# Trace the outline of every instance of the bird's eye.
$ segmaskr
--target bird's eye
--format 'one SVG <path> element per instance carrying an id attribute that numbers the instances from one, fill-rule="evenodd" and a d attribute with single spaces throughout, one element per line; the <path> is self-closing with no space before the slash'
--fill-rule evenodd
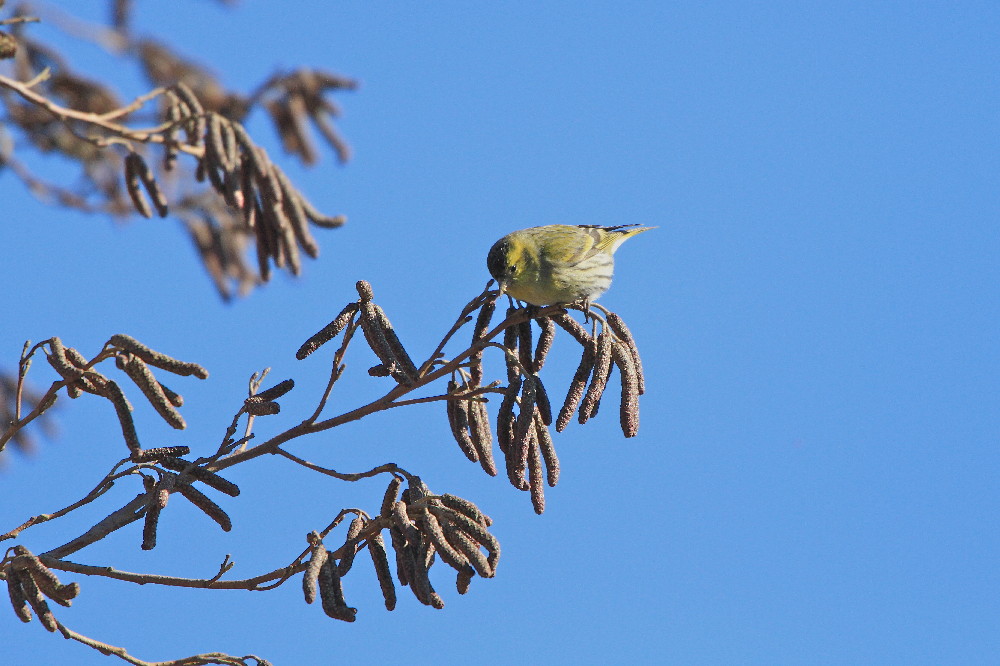
<path id="1" fill-rule="evenodd" d="M 508 274 L 514 274 L 517 272 L 517 268 L 516 264 L 509 264 L 508 267 Z"/>

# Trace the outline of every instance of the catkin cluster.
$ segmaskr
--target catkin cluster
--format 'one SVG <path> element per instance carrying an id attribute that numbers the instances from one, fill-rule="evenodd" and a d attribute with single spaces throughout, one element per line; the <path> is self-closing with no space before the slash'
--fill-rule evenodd
<path id="1" fill-rule="evenodd" d="M 365 548 L 372 560 L 386 608 L 391 611 L 397 606 L 396 583 L 409 588 L 419 603 L 439 609 L 444 608 L 444 601 L 435 590 L 430 578 L 431 567 L 439 559 L 455 571 L 457 589 L 462 595 L 467 592 L 472 579 L 477 575 L 487 578 L 494 577 L 500 554 L 500 545 L 487 529 L 493 522 L 468 500 L 450 494 L 433 495 L 418 477 L 409 476 L 407 487 L 403 489 L 403 479 L 395 474 L 385 493 L 379 514 L 373 519 L 360 510 L 350 524 L 342 547 L 332 552 L 323 543 L 324 535 L 313 531 L 307 538 L 310 548 L 302 583 L 306 603 L 314 603 L 318 593 L 325 613 L 333 619 L 354 622 L 357 610 L 347 605 L 341 580 L 350 571 L 357 553 Z M 395 567 L 391 567 L 385 541 L 381 533 L 389 531 L 389 542 L 394 554 Z M 339 516 L 331 528 L 340 522 Z"/>
<path id="2" fill-rule="evenodd" d="M 62 584 L 54 573 L 23 545 L 16 545 L 11 550 L 13 556 L 5 563 L 3 570 L 11 604 L 16 615 L 24 623 L 31 622 L 33 610 L 46 630 L 53 632 L 57 630 L 58 624 L 47 602 L 46 597 L 59 605 L 69 607 L 80 590 L 78 583 Z"/>
<path id="3" fill-rule="evenodd" d="M 507 309 L 505 322 L 516 322 L 504 327 L 502 347 L 506 364 L 507 384 L 498 390 L 502 395 L 496 414 L 496 439 L 504 458 L 508 480 L 516 488 L 530 492 L 534 510 L 541 514 L 545 508 L 544 486 L 556 486 L 561 471 L 550 428 L 554 422 L 557 433 L 564 430 L 576 412 L 581 425 L 597 414 L 612 368 L 617 367 L 621 373 L 620 424 L 625 437 L 634 437 L 639 429 L 638 398 L 645 390 L 641 363 L 633 337 L 622 319 L 615 313 L 605 312 L 606 318 L 593 313 L 599 333 L 591 333 L 564 310 L 538 315 L 538 308 L 512 308 Z M 467 371 L 448 383 L 447 414 L 452 433 L 461 450 L 471 461 L 478 462 L 489 475 L 497 475 L 492 452 L 492 437 L 483 384 L 483 353 L 488 346 L 486 338 L 495 309 L 495 293 L 481 305 L 473 328 L 472 349 Z M 555 419 L 547 388 L 540 375 L 554 340 L 557 328 L 562 329 L 581 346 L 582 356 L 558 415 Z M 539 327 L 537 341 L 533 341 L 532 321 Z"/>
<path id="4" fill-rule="evenodd" d="M 263 280 L 269 279 L 272 261 L 276 268 L 287 268 L 296 275 L 301 271 L 300 251 L 313 258 L 318 257 L 319 247 L 309 229 L 310 224 L 328 228 L 341 226 L 346 218 L 323 215 L 294 187 L 281 169 L 271 161 L 265 150 L 254 143 L 240 123 L 214 111 L 204 109 L 196 95 L 182 82 L 168 88 L 164 96 L 163 171 L 171 171 L 181 150 L 197 155 L 196 179 L 200 181 L 206 180 L 231 210 L 240 211 L 244 225 L 254 233 L 259 273 Z M 164 217 L 168 214 L 167 200 L 151 169 L 138 151 L 129 151 L 124 160 L 125 185 L 136 211 L 147 218 L 152 216 L 151 200 L 159 216 Z"/>

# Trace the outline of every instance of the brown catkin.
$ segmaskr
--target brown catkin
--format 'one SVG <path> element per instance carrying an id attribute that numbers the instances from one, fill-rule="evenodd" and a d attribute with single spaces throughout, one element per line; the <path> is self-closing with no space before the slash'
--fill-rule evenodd
<path id="1" fill-rule="evenodd" d="M 456 580 L 456 587 L 458 592 L 463 595 L 467 593 L 475 573 L 473 569 L 469 568 L 468 570 L 459 571 Z"/>
<path id="2" fill-rule="evenodd" d="M 32 553 L 23 545 L 14 546 L 13 551 L 16 555 L 12 563 L 15 568 L 33 577 L 37 585 L 44 594 L 61 605 L 68 607 L 72 605 L 71 600 L 76 594 L 67 594 L 66 588 L 70 587 L 62 584 L 54 573 L 42 563 L 40 559 Z"/>
<path id="3" fill-rule="evenodd" d="M 319 256 L 319 247 L 308 228 L 308 216 L 306 212 L 305 202 L 301 195 L 293 186 L 285 174 L 279 169 L 275 169 L 275 175 L 282 190 L 287 214 L 298 241 L 302 248 L 310 257 L 315 258 Z"/>
<path id="4" fill-rule="evenodd" d="M 294 386 L 294 379 L 287 379 L 280 382 L 274 386 L 258 393 L 254 396 L 262 401 L 272 401 L 281 397 L 290 391 Z"/>
<path id="5" fill-rule="evenodd" d="M 507 370 L 508 384 L 513 383 L 515 379 L 519 377 L 521 373 L 517 364 L 518 354 L 518 336 L 519 330 L 517 324 L 504 329 L 503 336 L 503 347 L 507 350 L 505 354 L 505 361 Z M 510 319 L 518 310 L 512 306 L 506 310 L 506 319 Z"/>
<path id="6" fill-rule="evenodd" d="M 131 415 L 130 406 L 124 394 L 120 388 L 113 380 L 109 380 L 105 386 L 106 396 L 113 404 L 119 421 L 126 444 L 130 451 L 134 454 L 142 451 Z"/>
<path id="7" fill-rule="evenodd" d="M 170 493 L 171 493 L 175 484 L 176 475 L 167 473 L 156 487 L 156 502 L 160 509 L 164 509 L 168 505 Z"/>
<path id="8" fill-rule="evenodd" d="M 67 358 L 66 348 L 58 337 L 53 337 L 48 342 L 49 344 L 50 354 L 46 356 L 49 363 L 65 381 L 74 381 L 79 378 L 83 374 L 81 370 Z"/>
<path id="9" fill-rule="evenodd" d="M 466 559 L 474 570 L 482 577 L 492 577 L 494 572 L 486 558 L 472 538 L 446 519 L 441 523 L 445 536 L 450 545 Z"/>
<path id="10" fill-rule="evenodd" d="M 510 446 L 514 436 L 514 422 L 513 408 L 521 389 L 522 382 L 520 376 L 515 376 L 513 380 L 505 390 L 497 415 L 497 441 L 502 452 L 506 453 Z"/>
<path id="11" fill-rule="evenodd" d="M 521 367 L 525 372 L 529 372 L 533 364 L 532 339 L 531 319 L 518 323 L 517 331 L 518 359 Z"/>
<path id="12" fill-rule="evenodd" d="M 547 425 L 551 425 L 552 421 L 552 415 L 551 404 L 545 387 L 539 376 L 536 374 L 532 376 L 536 387 L 536 392 L 535 403 L 543 422 Z"/>
<path id="13" fill-rule="evenodd" d="M 383 538 L 380 533 L 368 538 L 367 545 L 382 593 L 386 609 L 390 611 L 394 610 L 396 603 L 396 594 Z"/>
<path id="14" fill-rule="evenodd" d="M 168 90 L 166 94 L 166 109 L 163 115 L 164 121 L 173 125 L 162 133 L 164 140 L 163 147 L 164 151 L 163 156 L 163 169 L 168 172 L 173 170 L 176 161 L 178 156 L 178 150 L 176 137 L 177 131 L 177 127 L 174 123 L 182 117 L 182 114 L 179 101 L 173 91 Z"/>
<path id="15" fill-rule="evenodd" d="M 534 352 L 531 370 L 536 374 L 541 370 L 554 341 L 555 329 L 555 325 L 549 317 L 535 319 L 540 326 L 541 330 Z"/>
<path id="16" fill-rule="evenodd" d="M 440 520 L 444 519 L 453 523 L 461 530 L 484 547 L 487 551 L 490 568 L 495 570 L 496 564 L 500 555 L 500 546 L 496 539 L 481 523 L 470 518 L 463 513 L 446 508 L 431 505 L 429 508 Z"/>
<path id="17" fill-rule="evenodd" d="M 175 407 L 181 407 L 184 403 L 183 397 L 175 392 L 165 385 L 159 382 L 158 382 L 160 389 L 164 394 L 171 405 Z"/>
<path id="18" fill-rule="evenodd" d="M 259 416 L 274 415 L 280 413 L 280 406 L 277 402 L 262 401 L 255 396 L 245 400 L 245 410 L 247 414 L 254 416 Z"/>
<path id="19" fill-rule="evenodd" d="M 190 453 L 190 448 L 186 446 L 172 446 L 168 447 L 159 447 L 141 450 L 130 458 L 135 462 L 157 462 L 168 457 L 173 458 L 182 456 Z"/>
<path id="20" fill-rule="evenodd" d="M 407 547 L 405 555 L 410 562 L 411 572 L 410 588 L 416 597 L 422 604 L 432 606 L 436 605 L 435 600 L 436 595 L 430 582 L 427 568 L 416 547 Z M 441 603 L 438 597 L 437 603 Z"/>
<path id="21" fill-rule="evenodd" d="M 482 340 L 488 331 L 490 323 L 496 307 L 496 298 L 494 297 L 485 301 L 481 307 L 476 319 L 473 331 L 472 342 L 473 345 Z M 483 373 L 482 362 L 483 350 L 479 349 L 473 353 L 470 359 L 471 386 L 478 386 L 482 384 Z"/>
<path id="22" fill-rule="evenodd" d="M 384 494 L 380 511 L 380 515 L 387 517 L 391 516 L 399 494 L 399 490 L 402 484 L 401 477 L 393 476 Z"/>
<path id="23" fill-rule="evenodd" d="M 419 532 L 408 516 L 406 503 L 399 501 L 394 504 L 392 512 L 392 518 L 396 527 L 404 537 L 408 547 L 414 547 L 418 544 L 420 539 Z"/>
<path id="24" fill-rule="evenodd" d="M 632 356 L 626 344 L 616 340 L 613 349 L 613 359 L 620 371 L 621 380 L 620 422 L 623 433 L 626 438 L 634 437 L 637 433 L 639 425 L 639 406 L 638 401 L 640 393 L 637 373 L 632 361 Z"/>
<path id="25" fill-rule="evenodd" d="M 324 612 L 331 618 L 349 622 L 355 621 L 357 609 L 347 606 L 343 591 L 341 578 L 333 558 L 328 556 L 321 566 L 318 579 L 320 596 Z"/>
<path id="26" fill-rule="evenodd" d="M 10 601 L 14 611 L 17 616 L 22 622 L 27 623 L 31 621 L 32 615 L 27 599 L 21 585 L 20 576 L 28 576 L 28 574 L 17 572 L 9 563 L 4 569 Z"/>
<path id="27" fill-rule="evenodd" d="M 228 171 L 226 160 L 226 151 L 222 135 L 222 123 L 221 116 L 211 111 L 207 116 L 207 129 L 205 137 L 205 150 L 202 160 L 205 170 L 214 189 L 219 193 L 225 195 L 226 189 L 223 176 L 218 173 L 220 169 L 224 172 Z"/>
<path id="28" fill-rule="evenodd" d="M 229 532 L 232 528 L 232 524 L 231 520 L 224 510 L 209 498 L 198 490 L 187 484 L 181 484 L 176 486 L 178 492 L 198 508 L 220 525 L 223 531 Z"/>
<path id="29" fill-rule="evenodd" d="M 317 585 L 320 569 L 326 561 L 329 554 L 322 542 L 318 538 L 318 534 L 316 534 L 316 542 L 312 547 L 310 557 L 303 575 L 302 583 L 303 587 L 304 597 L 307 604 L 311 604 L 315 601 L 317 589 Z"/>
<path id="30" fill-rule="evenodd" d="M 588 379 L 593 369 L 596 356 L 596 343 L 591 339 L 584 346 L 580 362 L 568 389 L 567 395 L 556 421 L 556 432 L 562 432 L 571 420 L 572 416 L 584 394 Z"/>
<path id="31" fill-rule="evenodd" d="M 356 282 L 356 289 L 359 295 L 361 302 L 369 302 L 374 299 L 372 285 L 367 280 L 360 280 Z"/>
<path id="32" fill-rule="evenodd" d="M 645 394 L 645 386 L 644 375 L 641 361 L 636 344 L 630 330 L 620 316 L 615 313 L 612 313 L 607 316 L 607 320 L 612 329 L 620 340 L 625 344 L 629 352 L 634 368 L 637 381 L 637 388 L 639 396 Z"/>
<path id="33" fill-rule="evenodd" d="M 172 427 L 176 429 L 186 429 L 186 424 L 182 416 L 177 411 L 144 361 L 136 355 L 128 354 L 125 360 L 123 369 L 127 375 L 136 385 L 161 417 Z"/>
<path id="34" fill-rule="evenodd" d="M 363 334 L 371 349 L 396 381 L 402 384 L 410 383 L 410 379 L 402 368 L 402 361 L 397 358 L 385 335 L 385 331 L 380 325 L 378 314 L 375 304 L 370 301 L 362 300 L 360 324 Z"/>
<path id="35" fill-rule="evenodd" d="M 397 578 L 403 586 L 407 586 L 412 575 L 411 571 L 414 566 L 407 556 L 406 539 L 401 532 L 394 524 L 390 528 L 390 538 L 395 557 Z"/>
<path id="36" fill-rule="evenodd" d="M 365 525 L 364 520 L 361 516 L 356 516 L 352 521 L 349 527 L 345 543 L 345 553 L 342 557 L 338 565 L 338 572 L 340 576 L 344 576 L 350 571 L 360 544 L 358 537 Z"/>
<path id="37" fill-rule="evenodd" d="M 470 429 L 470 421 L 467 401 L 454 399 L 450 397 L 445 400 L 448 420 L 454 438 L 465 456 L 472 462 L 479 462 L 479 456 L 471 438 Z M 447 387 L 448 396 L 453 396 L 458 389 L 458 385 L 454 380 L 450 380 Z"/>
<path id="38" fill-rule="evenodd" d="M 200 145 L 201 139 L 205 132 L 205 125 L 204 110 L 198 98 L 188 86 L 182 82 L 178 82 L 171 88 L 180 100 L 187 108 L 188 114 L 192 117 L 190 122 L 185 125 L 185 130 L 188 134 L 188 143 L 193 146 Z"/>
<path id="39" fill-rule="evenodd" d="M 473 502 L 461 497 L 449 494 L 445 494 L 438 497 L 442 505 L 448 508 L 467 517 L 485 528 L 492 525 L 492 519 L 481 511 Z"/>
<path id="40" fill-rule="evenodd" d="M 528 481 L 533 508 L 536 514 L 541 515 L 544 511 L 545 507 L 544 486 L 544 478 L 542 470 L 542 461 L 537 438 L 537 429 L 536 436 L 531 438 L 528 454 Z"/>
<path id="41" fill-rule="evenodd" d="M 165 458 L 159 462 L 161 466 L 176 472 L 187 473 L 191 478 L 196 479 L 223 493 L 232 497 L 240 496 L 240 489 L 236 484 L 225 479 L 211 471 L 179 458 Z"/>
<path id="42" fill-rule="evenodd" d="M 295 355 L 298 360 L 302 360 L 315 351 L 342 331 L 350 322 L 359 309 L 358 303 L 353 302 L 345 306 L 341 312 L 331 322 L 301 345 Z"/>
<path id="43" fill-rule="evenodd" d="M 576 339 L 579 344 L 586 346 L 592 339 L 591 334 L 576 320 L 564 311 L 550 316 L 550 320 L 559 326 Z"/>
<path id="44" fill-rule="evenodd" d="M 527 462 L 528 451 L 533 433 L 533 416 L 535 411 L 536 386 L 532 376 L 527 376 L 522 386 L 520 401 L 519 412 L 514 425 L 514 436 L 506 453 L 508 477 L 513 486 L 524 490 L 528 489 L 523 477 Z"/>
<path id="45" fill-rule="evenodd" d="M 139 157 L 136 153 L 131 152 L 124 158 L 124 177 L 127 191 L 132 201 L 134 208 L 139 214 L 148 219 L 152 218 L 152 209 L 146 196 L 140 187 L 140 179 L 138 171 L 138 165 L 133 156 Z"/>
<path id="46" fill-rule="evenodd" d="M 493 455 L 493 442 L 488 413 L 485 402 L 478 400 L 470 400 L 469 405 L 469 413 L 470 435 L 478 456 L 480 464 L 484 471 L 491 476 L 497 476 L 497 470 Z"/>
<path id="47" fill-rule="evenodd" d="M 560 472 L 560 466 L 551 435 L 547 427 L 540 419 L 536 419 L 535 425 L 536 433 L 536 440 L 546 468 L 547 483 L 551 488 L 557 484 Z"/>
<path id="48" fill-rule="evenodd" d="M 141 182 L 157 210 L 158 215 L 162 218 L 167 216 L 168 212 L 167 203 L 164 195 L 150 169 L 141 155 L 135 152 L 130 152 L 125 159 L 126 186 L 137 210 L 145 217 L 151 217 L 151 212 L 147 203 L 143 200 L 144 208 L 137 201 L 137 195 L 142 196 L 138 191 L 138 184 L 137 180 Z"/>
<path id="49" fill-rule="evenodd" d="M 422 532 L 429 537 L 441 559 L 447 564 L 459 572 L 469 567 L 468 560 L 451 546 L 446 539 L 442 526 L 434 514 L 429 511 L 425 511 L 419 516 L 423 528 Z"/>
<path id="50" fill-rule="evenodd" d="M 415 381 L 418 371 L 410 356 L 403 346 L 383 309 L 379 306 L 375 304 L 375 312 L 378 319 L 378 325 L 382 330 L 386 340 L 392 350 L 394 356 L 401 365 L 405 375 Z"/>
<path id="51" fill-rule="evenodd" d="M 57 623 L 49 607 L 37 585 L 33 577 L 25 572 L 23 572 L 18 576 L 23 594 L 43 625 L 48 631 L 53 632 L 57 630 Z"/>
<path id="52" fill-rule="evenodd" d="M 579 409 L 579 421 L 582 425 L 592 416 L 596 414 L 596 409 L 607 383 L 612 359 L 613 338 L 609 331 L 603 331 L 598 337 L 596 354 L 593 371 L 590 382 Z"/>
<path id="53" fill-rule="evenodd" d="M 140 358 L 148 364 L 178 375 L 185 376 L 192 375 L 200 379 L 207 379 L 209 375 L 208 371 L 197 363 L 183 362 L 151 349 L 126 334 L 117 334 L 110 337 L 111 344 Z"/>
<path id="54" fill-rule="evenodd" d="M 157 495 L 152 495 L 149 502 L 147 504 L 142 535 L 141 550 L 151 550 L 156 546 L 157 540 L 157 529 L 162 507 L 160 506 Z"/>

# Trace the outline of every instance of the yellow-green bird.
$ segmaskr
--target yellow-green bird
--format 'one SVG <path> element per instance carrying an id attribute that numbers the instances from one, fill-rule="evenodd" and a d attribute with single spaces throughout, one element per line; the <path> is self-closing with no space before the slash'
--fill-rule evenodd
<path id="1" fill-rule="evenodd" d="M 515 299 L 535 305 L 563 304 L 581 302 L 585 305 L 596 299 L 610 287 L 613 273 L 614 254 L 625 240 L 656 227 L 644 227 L 632 224 L 613 226 L 585 225 L 547 225 L 515 231 L 498 240 L 489 251 L 487 265 L 489 272 L 499 283 L 501 294 L 506 293 Z"/>

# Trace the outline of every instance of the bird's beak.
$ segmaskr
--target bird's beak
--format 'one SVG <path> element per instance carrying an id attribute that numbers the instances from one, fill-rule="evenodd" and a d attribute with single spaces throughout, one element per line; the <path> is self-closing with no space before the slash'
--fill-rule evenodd
<path id="1" fill-rule="evenodd" d="M 498 285 L 499 289 L 498 296 L 501 296 L 505 294 L 507 289 L 507 282 L 505 281 L 498 281 Z"/>

